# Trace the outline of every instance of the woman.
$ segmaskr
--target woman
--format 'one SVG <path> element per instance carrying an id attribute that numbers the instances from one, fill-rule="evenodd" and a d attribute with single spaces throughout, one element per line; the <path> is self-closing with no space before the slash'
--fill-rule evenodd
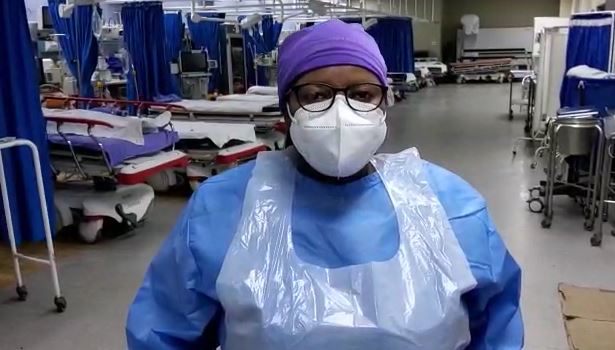
<path id="1" fill-rule="evenodd" d="M 520 270 L 504 246 L 489 217 L 482 197 L 458 176 L 420 159 L 413 149 L 396 155 L 374 155 L 385 139 L 387 102 L 386 67 L 375 41 L 358 26 L 332 20 L 290 35 L 280 48 L 278 79 L 280 105 L 290 124 L 289 147 L 286 151 L 262 153 L 257 160 L 207 180 L 192 198 L 175 229 L 153 261 L 128 315 L 127 336 L 129 349 L 213 349 L 220 343 L 223 349 L 360 349 L 522 349 L 523 329 L 519 306 Z"/>

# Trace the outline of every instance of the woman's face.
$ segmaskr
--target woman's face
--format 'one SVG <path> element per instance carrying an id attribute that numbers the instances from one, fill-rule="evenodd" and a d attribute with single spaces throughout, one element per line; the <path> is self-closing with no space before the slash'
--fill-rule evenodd
<path id="1" fill-rule="evenodd" d="M 307 73 L 300 78 L 294 85 L 295 86 L 306 84 L 325 84 L 337 88 L 344 88 L 355 85 L 368 83 L 373 84 L 381 84 L 377 77 L 371 71 L 359 67 L 347 65 L 348 66 L 336 66 L 321 68 Z M 294 114 L 300 107 L 295 94 L 291 93 L 288 100 L 288 103 L 291 114 Z"/>

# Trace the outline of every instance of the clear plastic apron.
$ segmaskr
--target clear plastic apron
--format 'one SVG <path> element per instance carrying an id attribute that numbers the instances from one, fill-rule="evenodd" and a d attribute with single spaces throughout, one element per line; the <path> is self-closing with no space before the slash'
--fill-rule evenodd
<path id="1" fill-rule="evenodd" d="M 423 163 L 415 149 L 392 155 L 378 155 L 372 161 L 386 188 L 397 215 L 400 241 L 398 254 L 387 261 L 330 269 L 305 263 L 295 253 L 292 238 L 292 206 L 296 172 L 295 157 L 293 150 L 260 153 L 246 192 L 241 219 L 217 280 L 217 294 L 225 312 L 226 339 L 223 350 L 364 350 L 463 349 L 470 341 L 469 322 L 467 313 L 460 299 L 461 295 L 476 285 L 467 261 L 452 230 L 442 207 L 423 174 Z"/>

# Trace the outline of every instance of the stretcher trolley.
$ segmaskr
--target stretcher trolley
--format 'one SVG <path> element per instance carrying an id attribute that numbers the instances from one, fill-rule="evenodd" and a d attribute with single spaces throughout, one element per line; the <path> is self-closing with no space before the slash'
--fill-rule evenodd
<path id="1" fill-rule="evenodd" d="M 6 222 L 9 241 L 14 265 L 14 269 L 17 283 L 16 291 L 20 301 L 25 301 L 27 297 L 28 293 L 21 274 L 20 261 L 25 260 L 48 265 L 50 269 L 55 296 L 54 297 L 54 302 L 57 312 L 63 312 L 67 306 L 66 300 L 61 293 L 55 258 L 53 240 L 48 213 L 47 203 L 45 194 L 38 150 L 35 144 L 28 140 L 12 138 L 2 138 L 0 141 L 0 190 L 2 197 L 4 212 Z M 36 183 L 39 199 L 47 249 L 47 259 L 29 256 L 19 253 L 17 249 L 8 194 L 9 189 L 7 187 L 3 161 L 2 156 L 2 150 L 16 147 L 25 147 L 29 148 L 32 154 L 36 178 Z"/>
<path id="2" fill-rule="evenodd" d="M 178 139 L 177 134 L 170 126 L 170 114 L 159 119 L 151 118 L 123 117 L 96 111 L 78 109 L 64 110 L 42 109 L 46 120 L 52 167 L 57 180 L 55 204 L 58 215 L 58 229 L 78 223 L 80 237 L 86 242 L 95 243 L 101 238 L 105 222 L 118 223 L 126 230 L 132 229 L 145 219 L 154 198 L 154 189 L 145 183 L 169 170 L 186 167 L 188 162 L 187 156 L 173 147 Z"/>
<path id="3" fill-rule="evenodd" d="M 263 89 L 260 94 L 255 93 L 244 95 L 233 95 L 219 96 L 217 101 L 201 100 L 185 100 L 165 105 L 155 106 L 154 110 L 167 110 L 173 113 L 173 125 L 179 136 L 177 148 L 185 152 L 190 158 L 190 163 L 186 171 L 187 178 L 192 189 L 196 189 L 202 181 L 223 171 L 242 163 L 255 158 L 259 152 L 270 149 L 283 149 L 285 140 L 285 128 L 282 115 L 277 105 L 277 96 L 271 95 L 272 89 Z"/>

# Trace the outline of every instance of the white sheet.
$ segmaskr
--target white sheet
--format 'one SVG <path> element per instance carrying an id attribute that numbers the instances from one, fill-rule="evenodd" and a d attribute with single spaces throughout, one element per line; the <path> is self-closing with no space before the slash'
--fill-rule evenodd
<path id="1" fill-rule="evenodd" d="M 254 125 L 247 124 L 214 123 L 198 121 L 174 121 L 173 124 L 175 130 L 178 134 L 180 139 L 203 139 L 208 138 L 217 146 L 221 148 L 228 142 L 233 139 L 248 142 L 256 142 L 256 135 Z"/>
<path id="2" fill-rule="evenodd" d="M 158 131 L 158 129 L 166 126 L 171 120 L 172 114 L 168 111 L 154 117 L 142 117 L 128 116 L 124 117 L 97 111 L 77 109 L 63 110 L 42 108 L 45 117 L 59 117 L 79 119 L 88 119 L 107 122 L 115 127 L 111 128 L 102 126 L 96 126 L 92 128 L 92 134 L 96 137 L 100 137 L 120 139 L 140 145 L 144 144 L 143 133 Z M 80 123 L 64 123 L 61 128 L 61 131 L 66 134 L 87 135 L 87 125 Z M 47 122 L 47 134 L 56 134 L 57 130 L 55 122 Z"/>
<path id="3" fill-rule="evenodd" d="M 248 89 L 247 94 L 262 95 L 270 95 L 277 96 L 278 92 L 278 88 L 277 87 L 265 86 L 253 86 Z"/>
<path id="4" fill-rule="evenodd" d="M 141 121 L 142 125 L 145 130 L 150 130 L 155 131 L 168 125 L 171 120 L 172 115 L 170 111 L 166 111 L 154 117 L 150 116 L 146 117 L 128 117 L 131 118 L 135 118 Z"/>
<path id="5" fill-rule="evenodd" d="M 585 65 L 579 65 L 569 69 L 566 75 L 569 77 L 574 77 L 584 79 L 615 79 L 615 74 L 611 74 Z"/>
<path id="6" fill-rule="evenodd" d="M 220 101 L 198 100 L 183 100 L 172 104 L 181 106 L 192 112 L 197 112 L 211 114 L 254 114 L 261 113 L 264 107 L 271 105 L 270 101 L 263 102 L 253 101 L 248 102 L 244 101 Z"/>
<path id="7" fill-rule="evenodd" d="M 278 99 L 277 95 L 273 96 L 269 95 L 257 95 L 235 94 L 225 95 L 218 96 L 217 101 L 235 101 L 248 102 L 252 103 L 253 102 L 264 103 L 267 105 L 273 105 L 278 103 Z"/>
<path id="8" fill-rule="evenodd" d="M 138 118 L 134 117 L 123 117 L 96 111 L 75 109 L 66 110 L 42 108 L 44 117 L 59 117 L 77 119 L 85 119 L 105 122 L 112 125 L 112 128 L 105 126 L 94 126 L 91 133 L 96 137 L 114 138 L 128 141 L 138 145 L 143 145 L 144 142 L 142 121 Z M 88 135 L 88 128 L 86 124 L 76 123 L 64 123 L 61 127 L 61 131 L 66 134 Z M 57 134 L 56 122 L 47 122 L 47 134 Z"/>

